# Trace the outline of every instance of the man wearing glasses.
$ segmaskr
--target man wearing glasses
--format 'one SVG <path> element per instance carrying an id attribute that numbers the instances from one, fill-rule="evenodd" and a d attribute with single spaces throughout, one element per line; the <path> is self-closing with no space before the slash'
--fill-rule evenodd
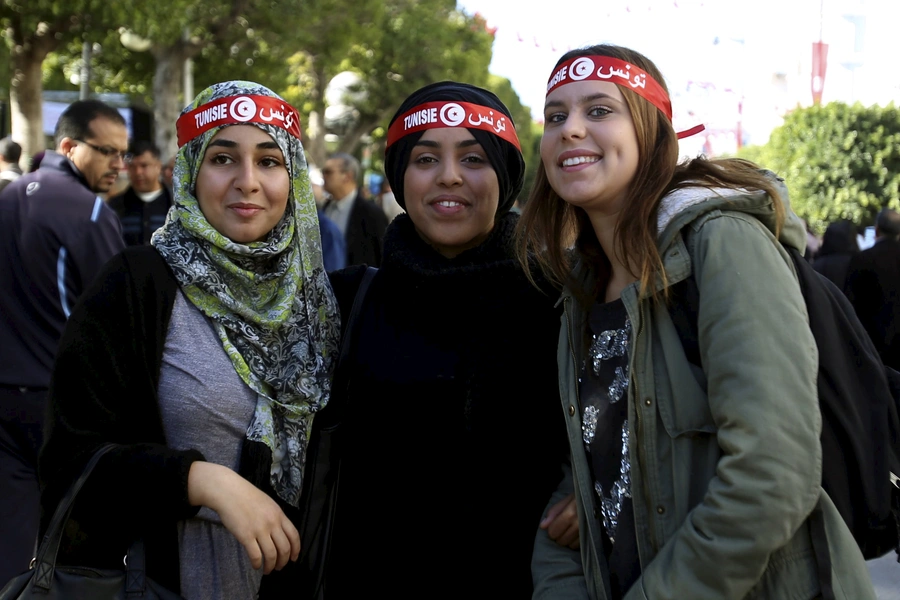
<path id="1" fill-rule="evenodd" d="M 125 165 L 128 136 L 124 119 L 115 109 L 97 100 L 73 102 L 62 114 L 55 130 L 56 151 L 47 151 L 39 169 L 12 182 L 0 194 L 0 356 L 0 507 L 0 588 L 13 576 L 28 569 L 39 528 L 39 488 L 36 474 L 37 456 L 42 440 L 42 419 L 55 351 L 73 305 L 108 260 L 125 248 L 118 217 L 97 195 L 108 191 Z"/>

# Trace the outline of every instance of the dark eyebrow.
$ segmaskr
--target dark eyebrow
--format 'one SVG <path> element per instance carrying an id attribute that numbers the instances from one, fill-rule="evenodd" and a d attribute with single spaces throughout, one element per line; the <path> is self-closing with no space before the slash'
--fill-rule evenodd
<path id="1" fill-rule="evenodd" d="M 442 146 L 439 142 L 431 140 L 423 140 L 421 139 L 414 145 L 419 146 L 423 146 L 431 148 L 439 148 Z M 473 138 L 471 139 L 464 140 L 456 144 L 456 147 L 462 148 L 474 145 L 480 145 L 478 141 Z"/>
<path id="2" fill-rule="evenodd" d="M 216 146 L 228 148 L 234 148 L 238 147 L 238 143 L 234 141 L 226 139 L 217 139 L 210 142 L 209 146 Z M 274 141 L 260 142 L 256 147 L 259 149 L 276 149 L 280 150 L 280 146 Z"/>
<path id="3" fill-rule="evenodd" d="M 581 105 L 603 98 L 612 100 L 618 102 L 617 99 L 605 93 L 595 93 L 597 94 L 586 95 L 577 100 L 576 104 Z M 552 100 L 545 103 L 545 110 L 548 108 L 555 108 L 563 106 L 564 102 L 557 100 Z"/>

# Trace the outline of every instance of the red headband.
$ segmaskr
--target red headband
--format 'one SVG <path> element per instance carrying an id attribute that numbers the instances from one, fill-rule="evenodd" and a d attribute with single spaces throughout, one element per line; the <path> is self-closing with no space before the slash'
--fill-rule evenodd
<path id="1" fill-rule="evenodd" d="M 475 104 L 464 102 L 435 101 L 422 104 L 412 109 L 396 119 L 389 129 L 387 139 L 387 148 L 403 137 L 410 134 L 428 129 L 461 127 L 479 129 L 489 132 L 514 145 L 517 149 L 521 150 L 518 139 L 510 118 L 498 110 Z"/>
<path id="2" fill-rule="evenodd" d="M 559 86 L 580 81 L 609 81 L 632 91 L 641 96 L 659 109 L 671 123 L 672 117 L 671 101 L 664 88 L 644 70 L 625 61 L 606 56 L 593 55 L 573 58 L 559 66 L 548 81 L 547 94 Z M 693 135 L 703 130 L 704 125 L 698 125 L 685 131 L 676 133 L 679 139 Z"/>
<path id="3" fill-rule="evenodd" d="M 179 148 L 210 129 L 228 124 L 255 123 L 268 124 L 284 128 L 289 133 L 300 140 L 301 136 L 299 114 L 294 108 L 281 99 L 269 96 L 251 95 L 239 95 L 212 100 L 182 115 L 176 122 L 177 140 Z"/>

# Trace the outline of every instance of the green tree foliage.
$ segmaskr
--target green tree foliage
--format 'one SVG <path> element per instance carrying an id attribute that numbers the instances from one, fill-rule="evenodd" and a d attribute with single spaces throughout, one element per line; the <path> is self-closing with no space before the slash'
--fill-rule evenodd
<path id="1" fill-rule="evenodd" d="M 484 86 L 487 81 L 493 38 L 485 29 L 483 21 L 456 9 L 455 0 L 387 0 L 382 3 L 374 21 L 366 27 L 363 37 L 351 47 L 350 53 L 342 65 L 346 69 L 358 72 L 363 77 L 358 101 L 354 106 L 358 112 L 356 123 L 341 139 L 340 150 L 351 151 L 359 144 L 360 138 L 380 126 L 384 128 L 392 115 L 409 94 L 428 83 L 445 80 L 453 80 Z"/>
<path id="2" fill-rule="evenodd" d="M 23 146 L 23 156 L 29 156 L 44 148 L 41 99 L 42 85 L 42 64 L 47 55 L 95 24 L 104 13 L 98 2 L 90 0 L 4 0 L 0 5 L 0 28 L 10 60 L 9 84 L 12 134 Z"/>
<path id="3" fill-rule="evenodd" d="M 185 60 L 197 57 L 205 50 L 212 50 L 212 57 L 224 79 L 236 79 L 235 67 L 226 75 L 224 70 L 240 51 L 242 45 L 249 46 L 260 56 L 259 45 L 267 43 L 264 37 L 257 38 L 257 33 L 265 32 L 273 37 L 289 34 L 297 14 L 305 4 L 300 0 L 175 0 L 141 0 L 130 5 L 128 14 L 123 20 L 135 33 L 152 42 L 150 51 L 155 63 L 153 82 L 153 106 L 156 125 L 156 142 L 167 156 L 175 151 L 175 122 L 180 111 L 193 98 L 178 99 Z M 243 61 L 243 67 L 252 67 L 256 59 L 248 58 Z"/>
<path id="4" fill-rule="evenodd" d="M 528 196 L 538 167 L 540 163 L 539 146 L 542 132 L 540 127 L 536 127 L 531 117 L 530 107 L 524 106 L 508 79 L 490 74 L 486 87 L 497 95 L 510 111 L 513 120 L 516 124 L 516 131 L 520 144 L 526 166 L 525 180 L 520 198 L 523 205 Z"/>
<path id="5" fill-rule="evenodd" d="M 454 0 L 247 0 L 136 0 L 126 5 L 106 5 L 92 28 L 74 30 L 57 44 L 44 65 L 44 80 L 55 89 L 75 89 L 70 79 L 81 70 L 81 41 L 91 42 L 98 51 L 92 58 L 92 92 L 121 92 L 154 108 L 157 142 L 166 155 L 174 150 L 174 123 L 181 108 L 192 99 L 181 96 L 184 59 L 192 58 L 195 93 L 215 82 L 231 79 L 247 79 L 259 82 L 282 94 L 302 112 L 304 141 L 314 163 L 323 161 L 325 153 L 325 88 L 336 74 L 350 70 L 360 76 L 359 90 L 353 90 L 354 121 L 341 133 L 340 150 L 357 151 L 362 140 L 373 138 L 376 154 L 388 120 L 407 94 L 429 82 L 450 79 L 486 86 L 493 39 L 481 18 L 457 10 Z M 119 40 L 126 30 L 149 42 L 144 52 L 126 49 Z M 501 97 L 516 111 L 521 107 L 509 83 L 496 82 Z M 517 123 L 528 118 L 525 109 L 514 115 Z"/>
<path id="6" fill-rule="evenodd" d="M 306 0 L 296 30 L 285 40 L 291 40 L 289 44 L 282 42 L 283 46 L 292 49 L 292 55 L 286 61 L 289 68 L 283 72 L 287 75 L 283 89 L 274 88 L 300 110 L 305 127 L 303 131 L 303 142 L 311 161 L 315 164 L 324 164 L 326 149 L 324 141 L 325 130 L 324 117 L 326 105 L 325 90 L 334 76 L 346 69 L 346 62 L 351 46 L 363 39 L 375 34 L 376 17 L 383 8 L 382 0 Z"/>
<path id="7" fill-rule="evenodd" d="M 860 225 L 869 225 L 883 206 L 900 209 L 900 110 L 892 104 L 885 107 L 864 107 L 858 104 L 831 103 L 827 105 L 799 109 L 787 115 L 782 126 L 773 131 L 768 143 L 760 149 L 750 149 L 740 154 L 774 171 L 786 179 L 793 209 L 809 223 L 814 230 L 821 233 L 829 223 L 839 219 L 848 219 Z"/>

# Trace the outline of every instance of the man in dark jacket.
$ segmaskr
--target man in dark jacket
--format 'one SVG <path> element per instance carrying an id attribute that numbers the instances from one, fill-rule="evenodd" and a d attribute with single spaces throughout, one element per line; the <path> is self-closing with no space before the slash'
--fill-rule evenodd
<path id="1" fill-rule="evenodd" d="M 0 362 L 0 490 L 0 588 L 13 576 L 26 570 L 33 555 L 39 524 L 39 488 L 36 474 L 37 456 L 42 440 L 42 420 L 55 352 L 72 306 L 108 260 L 124 248 L 119 220 L 96 194 L 108 191 L 124 166 L 128 137 L 124 119 L 116 110 L 97 100 L 75 102 L 62 113 L 55 131 L 56 152 L 47 151 L 39 169 L 12 182 L 0 194 L 0 344 L 3 358 Z"/>
<path id="2" fill-rule="evenodd" d="M 849 264 L 845 291 L 881 356 L 883 363 L 895 369 L 900 369 L 900 239 L 900 214 L 886 207 L 878 215 L 876 222 L 876 242 L 872 247 L 856 255 Z"/>
<path id="3" fill-rule="evenodd" d="M 137 141 L 132 144 L 130 157 L 127 165 L 130 185 L 124 192 L 109 199 L 108 204 L 120 218 L 125 242 L 129 246 L 149 244 L 152 234 L 164 224 L 168 211 L 172 204 L 171 191 L 161 181 L 162 166 L 159 149 L 150 141 Z"/>
<path id="4" fill-rule="evenodd" d="M 361 170 L 359 162 L 351 155 L 343 153 L 337 153 L 328 158 L 322 171 L 325 191 L 331 195 L 324 208 L 325 215 L 337 225 L 345 239 L 347 247 L 347 266 L 362 264 L 377 267 L 381 265 L 384 235 L 388 224 L 386 216 L 379 206 L 362 195 L 359 185 Z"/>

